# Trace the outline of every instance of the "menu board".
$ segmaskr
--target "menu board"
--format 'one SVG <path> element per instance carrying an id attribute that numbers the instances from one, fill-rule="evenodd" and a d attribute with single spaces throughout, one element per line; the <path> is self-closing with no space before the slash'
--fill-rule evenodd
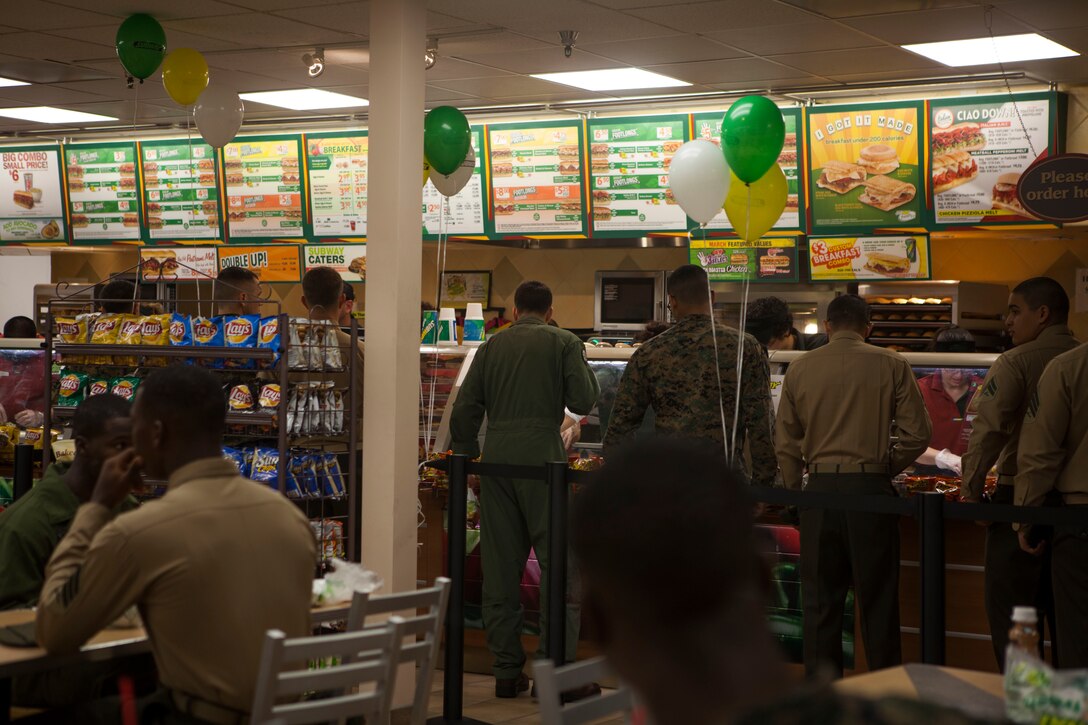
<path id="1" fill-rule="evenodd" d="M 160 247 L 145 247 L 140 250 L 140 277 L 146 281 L 189 281 L 215 279 L 218 272 L 218 256 L 216 247 L 192 247 L 187 246 L 174 248 Z"/>
<path id="2" fill-rule="evenodd" d="M 224 149 L 224 169 L 227 199 L 227 218 L 229 237 L 234 238 L 272 238 L 299 237 L 303 235 L 302 171 L 300 167 L 301 145 L 299 135 L 246 138 L 227 145 Z"/>
<path id="3" fill-rule="evenodd" d="M 712 282 L 728 282 L 748 280 L 754 283 L 775 282 L 798 282 L 798 253 L 796 237 L 765 237 L 752 243 L 739 239 L 690 239 L 689 262 L 703 268 Z"/>
<path id="4" fill-rule="evenodd" d="M 141 228 L 137 174 L 137 148 L 134 142 L 69 145 L 65 147 L 65 153 L 72 241 L 119 240 L 140 240 Z"/>
<path id="5" fill-rule="evenodd" d="M 923 224 L 924 196 L 923 176 L 920 168 L 923 114 L 921 102 L 895 102 L 890 103 L 819 107 L 807 113 L 807 136 L 811 197 L 811 232 L 867 232 L 880 227 L 915 227 Z"/>
<path id="6" fill-rule="evenodd" d="M 472 177 L 461 191 L 449 199 L 449 204 L 444 221 L 442 217 L 442 203 L 444 198 L 430 180 L 423 186 L 423 238 L 436 239 L 444 230 L 447 235 L 484 235 L 485 201 L 482 152 L 482 127 L 473 127 L 471 133 L 471 141 L 475 156 L 475 169 Z M 431 175 L 438 173 L 432 170 Z"/>
<path id="7" fill-rule="evenodd" d="M 234 266 L 246 268 L 257 274 L 261 282 L 300 282 L 302 275 L 298 245 L 262 245 L 260 246 L 229 246 L 217 248 L 219 270 Z"/>
<path id="8" fill-rule="evenodd" d="M 346 133 L 306 134 L 310 208 L 314 235 L 367 234 L 368 134 L 364 131 Z"/>
<path id="9" fill-rule="evenodd" d="M 936 225 L 1023 223 L 1039 220 L 1022 207 L 1017 190 L 1020 175 L 1035 161 L 1055 153 L 1056 95 L 1048 93 L 1017 95 L 1014 103 L 1009 96 L 958 98 L 946 98 L 929 102 L 930 126 L 929 138 L 934 220 Z"/>
<path id="10" fill-rule="evenodd" d="M 60 167 L 60 149 L 56 146 L 29 146 L 10 148 L 0 148 L 0 160 L 3 172 L 0 176 L 0 242 L 64 241 L 66 237 Z"/>
<path id="11" fill-rule="evenodd" d="M 926 280 L 931 278 L 929 239 L 926 235 L 904 236 L 836 237 L 810 237 L 809 242 L 810 277 L 813 282 L 871 280 Z"/>
<path id="12" fill-rule="evenodd" d="M 670 193 L 668 186 L 670 161 L 688 137 L 688 115 L 593 119 L 589 120 L 591 193 L 594 236 L 630 236 L 633 232 L 668 231 L 686 231 L 687 217 Z"/>
<path id="13" fill-rule="evenodd" d="M 303 249 L 304 270 L 308 270 L 315 267 L 324 266 L 330 267 L 337 271 L 346 282 L 365 282 L 366 274 L 366 244 L 320 244 L 318 245 L 306 245 Z"/>
<path id="14" fill-rule="evenodd" d="M 141 165 L 148 235 L 150 240 L 199 239 L 214 239 L 220 237 L 220 214 L 215 151 L 209 144 L 185 140 L 147 141 L 140 144 Z"/>
<path id="15" fill-rule="evenodd" d="M 583 123 L 552 121 L 514 124 L 497 124 L 488 126 L 493 225 L 495 235 L 523 235 L 564 233 L 586 234 L 583 199 Z"/>
<path id="16" fill-rule="evenodd" d="M 781 109 L 785 127 L 785 137 L 783 147 L 777 162 L 787 178 L 788 192 L 786 207 L 779 219 L 772 228 L 776 230 L 800 230 L 804 215 L 801 173 L 801 156 L 799 144 L 799 130 L 801 126 L 801 109 Z M 694 138 L 708 140 L 720 146 L 721 142 L 721 122 L 723 113 L 693 113 Z M 711 230 L 726 230 L 733 231 L 733 227 L 723 210 L 708 223 L 706 229 Z"/>

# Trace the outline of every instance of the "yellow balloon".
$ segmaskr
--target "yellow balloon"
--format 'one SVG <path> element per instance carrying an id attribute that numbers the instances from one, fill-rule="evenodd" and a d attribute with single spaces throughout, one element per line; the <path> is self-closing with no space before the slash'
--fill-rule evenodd
<path id="1" fill-rule="evenodd" d="M 209 73 L 207 64 L 201 53 L 191 48 L 179 48 L 169 53 L 164 60 L 162 66 L 163 84 L 171 98 L 180 105 L 187 106 L 194 104 L 209 83 Z"/>
<path id="2" fill-rule="evenodd" d="M 425 186 L 429 178 L 430 174 L 431 168 L 428 162 L 425 159 L 423 162 L 423 166 L 422 185 Z"/>
<path id="3" fill-rule="evenodd" d="M 775 163 L 764 176 L 750 184 L 746 184 L 731 172 L 730 186 L 723 207 L 737 234 L 748 242 L 753 242 L 759 239 L 775 225 L 785 208 L 788 194 L 788 182 L 781 168 Z"/>

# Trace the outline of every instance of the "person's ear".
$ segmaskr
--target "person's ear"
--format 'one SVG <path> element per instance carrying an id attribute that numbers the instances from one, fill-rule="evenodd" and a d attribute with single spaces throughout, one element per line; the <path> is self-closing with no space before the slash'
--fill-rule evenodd
<path id="1" fill-rule="evenodd" d="M 76 457 L 80 457 L 86 454 L 87 450 L 87 440 L 81 436 L 77 436 L 74 438 L 75 448 L 75 453 Z"/>
<path id="2" fill-rule="evenodd" d="M 1051 317 L 1050 311 L 1048 306 L 1044 304 L 1039 307 L 1036 311 L 1037 316 L 1040 323 L 1044 325 L 1048 323 Z"/>
<path id="3" fill-rule="evenodd" d="M 545 322 L 549 322 L 552 320 L 553 316 L 553 308 L 550 307 L 547 311 L 545 315 Z"/>
<path id="4" fill-rule="evenodd" d="M 871 336 L 874 326 L 871 322 L 866 325 L 865 333 L 862 338 L 867 339 Z"/>

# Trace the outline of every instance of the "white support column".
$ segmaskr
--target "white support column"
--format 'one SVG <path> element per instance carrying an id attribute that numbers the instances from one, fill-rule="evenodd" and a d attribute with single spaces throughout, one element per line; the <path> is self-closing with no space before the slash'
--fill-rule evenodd
<path id="1" fill-rule="evenodd" d="M 363 564 L 379 573 L 384 580 L 384 594 L 416 589 L 420 299 L 421 289 L 421 187 L 426 31 L 424 0 L 371 0 L 370 55 L 368 272 L 366 286 L 366 356 L 363 435 L 362 532 L 361 551 Z"/>

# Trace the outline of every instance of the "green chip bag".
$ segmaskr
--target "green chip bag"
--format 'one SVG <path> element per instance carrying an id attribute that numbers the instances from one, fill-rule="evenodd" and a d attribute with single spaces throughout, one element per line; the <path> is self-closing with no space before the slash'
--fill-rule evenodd
<path id="1" fill-rule="evenodd" d="M 57 400 L 57 405 L 61 407 L 77 407 L 85 397 L 89 376 L 83 373 L 75 371 L 65 371 L 61 376 L 59 380 Z"/>
<path id="2" fill-rule="evenodd" d="M 112 380 L 110 386 L 110 393 L 125 399 L 131 403 L 134 399 L 137 390 L 141 382 L 140 378 L 132 376 L 122 376 Z"/>

